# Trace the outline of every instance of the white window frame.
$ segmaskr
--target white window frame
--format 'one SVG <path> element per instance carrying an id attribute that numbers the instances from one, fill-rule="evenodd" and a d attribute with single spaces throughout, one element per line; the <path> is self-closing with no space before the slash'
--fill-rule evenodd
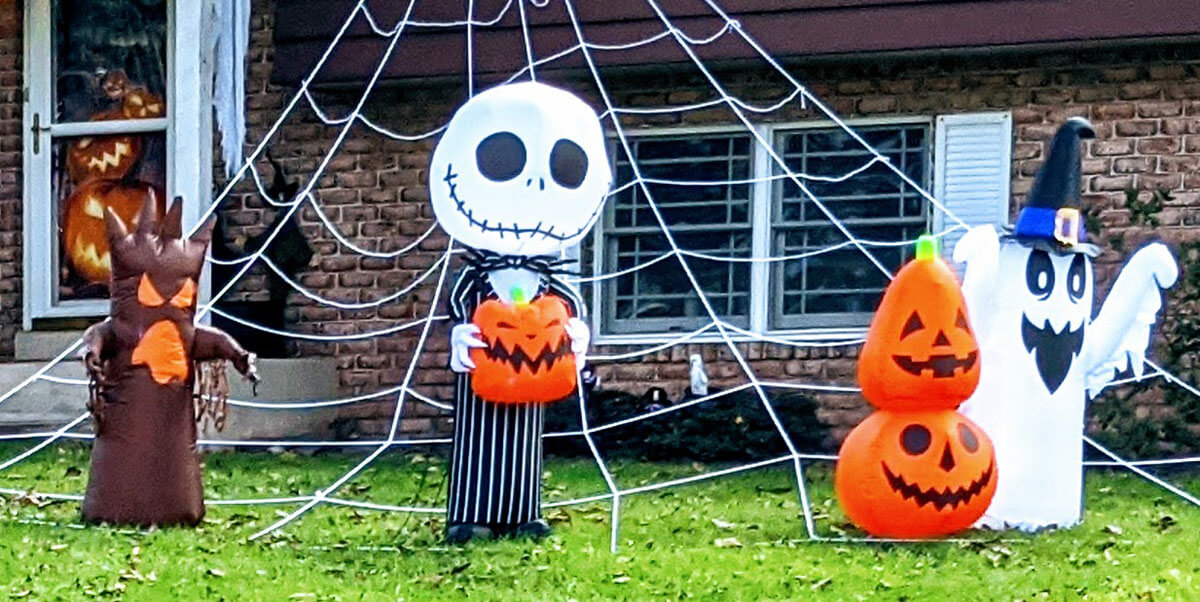
<path id="1" fill-rule="evenodd" d="M 56 137 L 162 131 L 166 137 L 166 188 L 168 200 L 177 196 L 184 198 L 184 228 L 192 226 L 211 202 L 212 170 L 211 60 L 207 51 L 211 46 L 212 0 L 167 0 L 167 117 L 155 119 L 64 123 L 54 123 L 54 89 L 52 55 L 52 0 L 26 0 L 24 22 L 24 97 L 23 138 L 23 253 L 24 259 L 23 328 L 31 331 L 35 319 L 107 316 L 109 303 L 101 299 L 56 301 L 59 239 L 54 229 L 57 204 L 51 185 L 52 146 Z M 200 286 L 200 301 L 207 300 L 211 286 L 206 274 Z M 35 143 L 40 151 L 33 153 Z"/>
<path id="2" fill-rule="evenodd" d="M 797 329 L 773 329 L 769 327 L 771 292 L 769 288 L 771 264 L 764 262 L 751 263 L 749 330 L 757 335 L 795 341 L 842 340 L 866 335 L 867 326 L 821 327 Z M 771 175 L 774 162 L 770 155 L 762 150 L 757 140 L 751 135 L 752 179 L 760 180 L 753 185 L 750 220 L 752 228 L 751 251 L 753 257 L 765 257 L 771 254 L 772 238 L 771 222 L 774 182 L 766 179 Z M 656 344 L 674 340 L 684 332 L 621 334 L 605 333 L 602 322 L 603 284 L 593 283 L 589 297 L 592 309 L 589 320 L 596 345 L 637 345 Z M 929 129 L 926 158 L 931 180 L 934 175 L 934 156 L 935 116 L 890 116 L 846 119 L 845 123 L 851 127 L 926 125 Z M 715 125 L 711 126 L 666 126 L 625 131 L 627 136 L 639 138 L 655 136 L 683 136 L 747 132 L 746 128 L 738 125 Z M 754 130 L 762 138 L 774 146 L 777 132 L 838 127 L 834 121 L 823 119 L 788 122 L 756 124 Z M 603 266 L 604 219 L 600 218 L 594 228 L 591 260 L 594 274 Z M 719 333 L 709 331 L 693 338 L 688 342 L 711 343 L 724 341 Z M 760 340 L 754 337 L 729 332 L 730 338 L 738 342 Z M 932 222 L 934 209 L 931 205 L 926 216 L 927 226 Z M 934 188 L 931 181 L 926 183 L 927 190 Z M 615 143 L 622 154 L 619 138 Z"/>

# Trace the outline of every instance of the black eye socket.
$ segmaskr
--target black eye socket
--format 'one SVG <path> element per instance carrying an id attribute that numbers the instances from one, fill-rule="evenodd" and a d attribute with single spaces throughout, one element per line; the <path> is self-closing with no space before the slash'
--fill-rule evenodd
<path id="1" fill-rule="evenodd" d="M 1082 254 L 1075 254 L 1068 271 L 1068 278 L 1067 285 L 1069 296 L 1073 302 L 1078 302 L 1083 296 L 1086 283 L 1086 260 Z"/>
<path id="2" fill-rule="evenodd" d="M 551 175 L 554 181 L 564 188 L 573 189 L 578 188 L 585 178 L 588 168 L 588 159 L 586 154 L 580 146 L 572 141 L 565 139 L 560 139 L 553 146 L 550 157 L 550 165 Z"/>
<path id="3" fill-rule="evenodd" d="M 1035 250 L 1030 253 L 1027 265 L 1026 274 L 1027 287 L 1029 291 L 1043 300 L 1049 297 L 1054 287 L 1054 270 L 1052 262 L 1048 254 L 1042 250 Z"/>
<path id="4" fill-rule="evenodd" d="M 961 309 L 958 309 L 956 318 L 955 326 L 969 333 L 971 332 L 970 327 L 965 315 Z"/>
<path id="5" fill-rule="evenodd" d="M 971 453 L 978 451 L 979 447 L 979 442 L 977 436 L 970 427 L 963 423 L 959 423 L 957 428 L 960 440 L 966 450 Z"/>
<path id="6" fill-rule="evenodd" d="M 510 323 L 504 321 L 500 321 L 495 325 L 499 328 L 508 329 L 515 329 L 516 327 Z"/>
<path id="7" fill-rule="evenodd" d="M 520 138 L 511 132 L 498 132 L 487 137 L 480 142 L 476 150 L 476 159 L 479 172 L 489 180 L 500 182 L 510 180 L 520 174 L 524 168 L 526 161 L 526 148 Z"/>
<path id="8" fill-rule="evenodd" d="M 911 424 L 904 428 L 901 434 L 901 445 L 905 452 L 913 456 L 917 456 L 922 454 L 930 448 L 931 440 L 931 433 L 926 427 L 915 424 Z"/>
<path id="9" fill-rule="evenodd" d="M 912 333 L 923 329 L 924 325 L 917 312 L 914 310 L 905 323 L 900 334 L 900 339 L 903 339 Z"/>

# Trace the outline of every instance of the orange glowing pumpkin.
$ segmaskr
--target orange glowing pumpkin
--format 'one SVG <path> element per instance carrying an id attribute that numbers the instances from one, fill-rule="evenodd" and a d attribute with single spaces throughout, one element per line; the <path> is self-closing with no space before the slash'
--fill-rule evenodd
<path id="1" fill-rule="evenodd" d="M 135 87 L 125 92 L 121 107 L 121 116 L 126 119 L 145 119 L 161 117 L 165 114 L 165 103 L 162 98 L 142 87 Z"/>
<path id="2" fill-rule="evenodd" d="M 936 239 L 926 238 L 929 249 L 918 250 L 918 257 L 902 268 L 887 289 L 872 322 L 858 361 L 858 380 L 865 398 L 878 408 L 915 410 L 920 409 L 955 409 L 976 389 L 980 376 L 979 348 L 970 327 L 966 306 L 956 275 L 937 254 Z"/>
<path id="3" fill-rule="evenodd" d="M 69 147 L 66 163 L 71 180 L 76 183 L 82 183 L 95 179 L 122 179 L 131 172 L 142 155 L 142 138 L 137 135 L 114 135 L 112 136 L 84 137 L 76 140 Z"/>
<path id="4" fill-rule="evenodd" d="M 111 263 L 105 221 L 105 209 L 109 207 L 127 224 L 136 224 L 140 208 L 154 187 L 144 183 L 126 183 L 110 180 L 92 180 L 78 187 L 66 202 L 62 220 L 64 256 L 76 273 L 90 283 L 107 283 L 111 273 Z M 165 194 L 157 194 L 160 216 L 165 210 Z"/>
<path id="5" fill-rule="evenodd" d="M 871 415 L 851 432 L 841 447 L 835 475 L 837 495 L 844 510 L 854 523 L 877 537 L 924 538 L 948 535 L 969 527 L 984 514 L 995 492 L 997 477 L 994 449 L 990 440 L 978 426 L 954 410 L 896 411 L 880 410 Z"/>
<path id="6" fill-rule="evenodd" d="M 565 326 L 572 315 L 561 297 L 545 293 L 529 303 L 509 304 L 497 299 L 489 299 L 480 304 L 473 314 L 472 322 L 479 327 L 481 338 L 488 347 L 472 349 L 470 356 L 475 365 L 471 379 L 472 390 L 481 399 L 498 403 L 546 403 L 560 400 L 572 394 L 576 389 L 577 375 L 575 358 Z"/>

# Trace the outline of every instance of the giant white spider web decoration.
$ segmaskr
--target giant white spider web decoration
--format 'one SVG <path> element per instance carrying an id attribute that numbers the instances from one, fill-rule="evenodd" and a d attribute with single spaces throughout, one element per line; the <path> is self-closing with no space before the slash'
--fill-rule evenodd
<path id="1" fill-rule="evenodd" d="M 639 189 L 670 248 L 663 254 L 622 270 L 579 278 L 576 282 L 594 282 L 626 277 L 659 262 L 676 261 L 709 318 L 705 325 L 664 343 L 622 353 L 589 355 L 589 363 L 602 363 L 633 359 L 714 335 L 745 375 L 746 382 L 719 392 L 605 424 L 589 425 L 585 394 L 578 395 L 579 429 L 545 434 L 546 437 L 583 437 L 608 490 L 594 495 L 543 504 L 552 507 L 607 501 L 611 506 L 611 549 L 617 550 L 622 498 L 779 464 L 791 464 L 808 539 L 816 541 L 884 541 L 872 538 L 828 537 L 818 532 L 805 481 L 804 462 L 836 459 L 830 455 L 804 453 L 795 446 L 765 391 L 779 389 L 853 394 L 859 390 L 851 384 L 785 382 L 760 379 L 737 345 L 748 341 L 795 347 L 836 347 L 860 344 L 861 338 L 787 339 L 747 330 L 721 318 L 701 286 L 688 260 L 739 262 L 780 262 L 797 260 L 850 247 L 857 249 L 889 279 L 892 275 L 871 249 L 912 245 L 910 240 L 869 240 L 856 237 L 810 189 L 808 182 L 843 182 L 881 165 L 956 224 L 935 237 L 966 228 L 966 224 L 875 148 L 781 66 L 748 32 L 713 0 L 703 0 L 722 25 L 707 37 L 693 38 L 677 28 L 656 0 L 645 0 L 648 9 L 660 21 L 663 30 L 648 37 L 615 44 L 590 43 L 571 0 L 562 0 L 577 42 L 550 56 L 535 57 L 526 12 L 545 7 L 551 0 L 509 0 L 496 15 L 478 19 L 469 0 L 465 21 L 435 22 L 411 19 L 416 0 L 411 0 L 394 26 L 382 27 L 363 0 L 358 0 L 309 74 L 235 174 L 196 223 L 213 214 L 238 184 L 249 176 L 263 199 L 284 213 L 256 251 L 237 259 L 208 261 L 237 268 L 234 276 L 197 310 L 197 320 L 211 312 L 259 331 L 293 339 L 327 342 L 369 339 L 415 329 L 419 335 L 400 384 L 370 393 L 334 399 L 268 403 L 230 399 L 231 406 L 276 411 L 301 411 L 363 403 L 394 396 L 388 437 L 380 440 L 199 440 L 201 446 L 272 447 L 364 447 L 369 453 L 334 481 L 308 495 L 267 498 L 208 500 L 209 505 L 291 504 L 297 507 L 252 536 L 253 540 L 279 530 L 320 504 L 393 512 L 442 513 L 444 508 L 381 504 L 336 496 L 337 492 L 390 448 L 450 443 L 448 438 L 399 438 L 398 430 L 407 402 L 425 404 L 443 413 L 453 413 L 453 407 L 415 391 L 411 384 L 433 324 L 448 317 L 436 313 L 455 251 L 452 239 L 441 256 L 405 286 L 369 301 L 353 302 L 330 299 L 297 283 L 263 254 L 284 226 L 305 203 L 339 244 L 359 255 L 390 259 L 409 253 L 434 233 L 435 225 L 401 248 L 391 251 L 370 250 L 347 238 L 327 216 L 313 190 L 352 128 L 358 123 L 384 137 L 403 142 L 419 142 L 437 136 L 445 126 L 421 133 L 399 133 L 372 121 L 362 112 L 405 33 L 413 28 L 460 28 L 466 33 L 466 87 L 474 93 L 473 29 L 497 25 L 516 8 L 522 28 L 525 66 L 504 80 L 536 79 L 538 67 L 578 54 L 603 104 L 600 114 L 633 172 L 633 178 L 610 193 L 610 197 L 634 186 Z M 685 477 L 627 488 L 619 487 L 592 436 L 597 433 L 697 407 L 738 392 L 753 392 L 787 450 L 784 455 Z M 846 239 L 841 242 L 792 255 L 748 258 L 714 255 L 680 247 L 654 198 L 650 185 L 689 186 L 744 184 L 779 180 L 790 182 Z M 684 181 L 643 177 L 619 116 L 682 113 L 715 107 L 726 107 L 751 136 L 757 152 L 765 153 L 776 175 L 742 180 Z M 422 318 L 373 330 L 334 335 L 282 331 L 228 314 L 213 306 L 259 261 L 301 295 L 318 304 L 344 310 L 373 309 L 398 300 L 432 279 L 436 288 Z M 674 106 L 626 107 L 615 105 L 593 55 L 600 52 L 630 50 L 664 40 L 674 41 L 717 94 L 715 99 Z M 753 124 L 750 114 L 768 114 L 795 103 L 816 111 L 859 144 L 871 157 L 863 164 L 836 177 L 794 171 Z M 254 164 L 302 101 L 336 136 L 298 194 L 289 201 L 276 201 L 265 189 Z M 330 116 L 311 93 L 311 84 L 353 24 L 361 20 L 388 42 L 354 107 L 343 117 Z M 774 102 L 757 106 L 729 93 L 695 50 L 728 36 L 736 36 L 772 71 L 789 83 L 790 91 Z M 3 435 L 0 440 L 36 440 L 32 447 L 0 463 L 2 472 L 62 439 L 91 440 L 91 434 L 72 432 L 89 418 L 85 413 L 54 430 Z M 1146 471 L 1143 466 L 1200 462 L 1196 457 L 1127 462 L 1085 435 L 1084 441 L 1111 459 L 1087 464 L 1122 466 L 1200 507 L 1200 499 Z M 79 349 L 79 340 L 0 397 L 0 405 L 27 387 L 42 381 L 87 387 L 87 381 L 49 375 L 49 371 Z M 1115 381 L 1109 387 L 1157 377 L 1200 397 L 1200 391 L 1148 360 L 1149 371 L 1138 378 Z M 37 493 L 46 499 L 81 500 L 77 494 Z M 31 492 L 0 487 L 0 493 L 23 494 Z"/>

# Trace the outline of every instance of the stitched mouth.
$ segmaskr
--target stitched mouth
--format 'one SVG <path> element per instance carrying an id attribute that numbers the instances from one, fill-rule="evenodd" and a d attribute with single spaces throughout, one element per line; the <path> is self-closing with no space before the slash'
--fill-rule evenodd
<path id="1" fill-rule="evenodd" d="M 507 224 L 497 221 L 493 222 L 487 219 L 480 220 L 475 217 L 474 213 L 458 195 L 455 180 L 460 175 L 453 171 L 453 165 L 448 163 L 446 176 L 442 179 L 448 185 L 450 198 L 454 201 L 457 211 L 466 218 L 471 226 L 485 232 L 496 232 L 502 239 L 507 234 L 513 235 L 516 239 L 537 237 L 559 241 L 565 241 L 579 236 L 588 230 L 603 207 L 603 202 L 598 203 L 595 209 L 586 221 L 584 225 L 573 232 L 556 232 L 553 225 L 545 226 L 539 221 L 535 226 L 527 226 L 514 222 Z"/>
<path id="2" fill-rule="evenodd" d="M 548 342 L 535 358 L 530 356 L 522 348 L 518 347 L 509 351 L 498 338 L 492 341 L 484 339 L 488 346 L 482 349 L 485 356 L 491 360 L 510 365 L 515 374 L 524 366 L 531 374 L 537 374 L 543 366 L 548 372 L 561 359 L 573 354 L 570 347 L 570 339 L 564 335 L 554 348 Z"/>
<path id="3" fill-rule="evenodd" d="M 881 465 L 885 476 L 891 488 L 905 499 L 911 499 L 919 508 L 929 504 L 933 505 L 934 509 L 939 511 L 948 506 L 953 509 L 960 505 L 964 505 L 981 493 L 984 488 L 991 480 L 994 470 L 994 463 L 990 463 L 978 478 L 969 483 L 967 487 L 959 487 L 953 490 L 947 487 L 940 491 L 934 488 L 923 489 L 917 484 L 908 482 L 901 476 L 892 472 L 886 464 L 881 461 Z"/>
<path id="4" fill-rule="evenodd" d="M 919 377 L 925 370 L 932 370 L 934 379 L 945 378 L 953 378 L 956 370 L 961 368 L 962 373 L 966 373 L 973 368 L 977 360 L 978 351 L 970 351 L 965 358 L 959 358 L 952 354 L 932 355 L 925 361 L 914 360 L 911 356 L 893 355 L 892 359 L 902 370 Z"/>
<path id="5" fill-rule="evenodd" d="M 1038 328 L 1023 314 L 1021 328 L 1022 338 L 1025 348 L 1032 353 L 1040 376 L 1048 391 L 1052 394 L 1060 387 L 1068 373 L 1075 357 L 1081 352 L 1084 335 L 1084 322 L 1074 330 L 1070 330 L 1070 323 L 1063 325 L 1061 332 L 1055 332 L 1047 319 L 1042 327 Z"/>

